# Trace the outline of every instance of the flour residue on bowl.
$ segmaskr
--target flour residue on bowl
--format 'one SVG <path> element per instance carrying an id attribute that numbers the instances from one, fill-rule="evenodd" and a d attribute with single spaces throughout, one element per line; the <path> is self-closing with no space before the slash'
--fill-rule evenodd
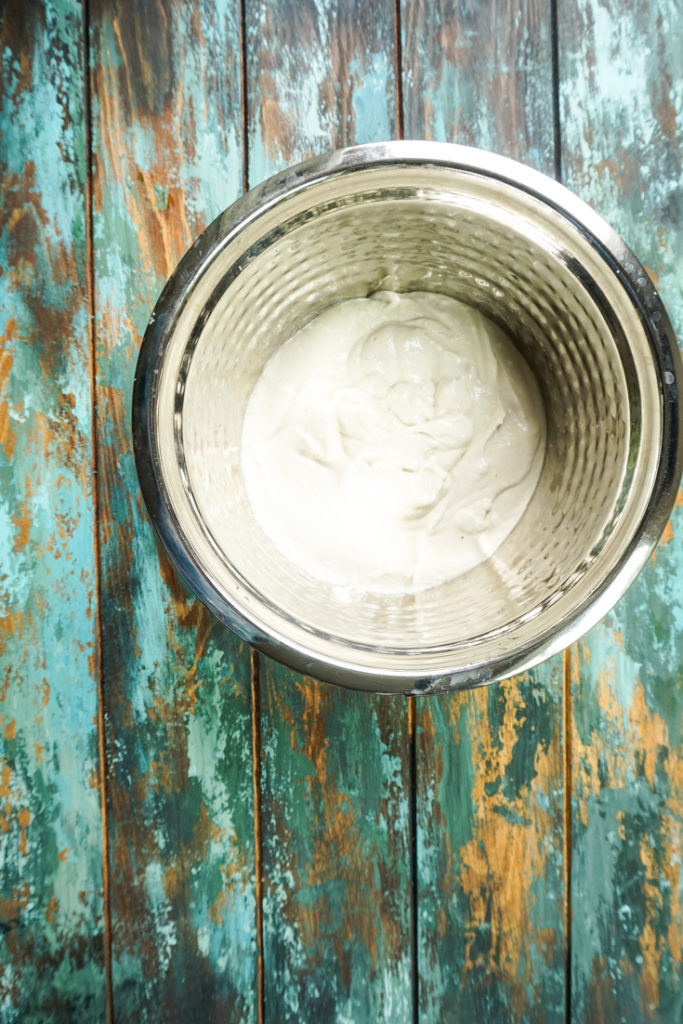
<path id="1" fill-rule="evenodd" d="M 243 424 L 241 462 L 246 489 L 256 520 L 285 557 L 317 579 L 335 585 L 387 593 L 413 593 L 442 583 L 470 570 L 490 556 L 518 523 L 537 485 L 544 459 L 546 427 L 542 400 L 532 371 L 504 331 L 474 308 L 445 295 L 422 292 L 399 294 L 383 290 L 367 298 L 346 300 L 322 312 L 276 350 L 266 364 L 251 395 Z"/>

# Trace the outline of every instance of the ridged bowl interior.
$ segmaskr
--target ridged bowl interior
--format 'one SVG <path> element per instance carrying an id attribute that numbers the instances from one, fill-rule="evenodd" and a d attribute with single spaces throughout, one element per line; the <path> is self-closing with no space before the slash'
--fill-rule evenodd
<path id="1" fill-rule="evenodd" d="M 556 634 L 604 589 L 620 564 L 648 505 L 661 445 L 662 415 L 657 376 L 641 312 L 589 234 L 563 212 L 529 190 L 470 169 L 397 163 L 320 177 L 255 210 L 220 240 L 187 288 L 158 371 L 155 417 L 159 469 L 177 531 L 208 586 L 249 624 L 248 636 L 297 667 L 352 685 L 368 686 L 368 678 L 384 678 L 386 689 L 444 688 L 494 677 Z M 382 289 L 441 292 L 474 305 L 506 329 L 535 373 L 545 402 L 548 450 L 538 487 L 521 521 L 490 560 L 450 582 L 408 597 L 352 593 L 314 580 L 284 558 L 256 523 L 246 494 L 240 463 L 242 421 L 253 386 L 272 351 L 308 320 L 332 304 Z"/>

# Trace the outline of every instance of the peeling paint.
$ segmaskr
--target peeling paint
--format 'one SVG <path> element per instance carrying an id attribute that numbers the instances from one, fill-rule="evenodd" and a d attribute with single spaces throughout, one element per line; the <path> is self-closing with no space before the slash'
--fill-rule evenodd
<path id="1" fill-rule="evenodd" d="M 2 29 L 2 214 L 0 224 L 0 384 L 0 677 L 2 681 L 2 784 L 0 924 L 5 938 L 0 950 L 0 1017 L 5 1021 L 39 1021 L 54 1013 L 70 1019 L 102 1019 L 105 1005 L 100 810 L 97 794 L 86 783 L 97 767 L 97 690 L 90 657 L 96 642 L 92 612 L 95 584 L 90 418 L 91 410 L 85 269 L 85 153 L 81 6 L 68 0 L 52 4 L 4 5 Z"/>
<path id="2" fill-rule="evenodd" d="M 196 1019 L 200 1004 L 215 1018 L 256 1021 L 256 949 L 249 684 L 249 652 L 188 595 L 165 556 L 157 548 L 140 498 L 130 436 L 130 402 L 139 341 L 163 283 L 195 236 L 239 194 L 241 182 L 238 4 L 229 0 L 189 5 L 134 2 L 124 16 L 104 0 L 98 0 L 90 10 L 93 87 L 93 142 L 97 157 L 93 192 L 96 284 L 98 440 L 104 677 L 108 723 L 113 995 L 118 1020 Z"/>

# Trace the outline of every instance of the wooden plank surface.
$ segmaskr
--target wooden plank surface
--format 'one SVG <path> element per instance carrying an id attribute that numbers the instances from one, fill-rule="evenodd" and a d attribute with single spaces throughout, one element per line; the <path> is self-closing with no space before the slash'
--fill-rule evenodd
<path id="1" fill-rule="evenodd" d="M 572 1021 L 677 1022 L 683 1020 L 683 649 L 683 495 L 653 560 L 611 615 L 572 651 Z M 655 5 L 573 0 L 560 6 L 559 34 L 562 161 L 564 180 L 612 223 L 651 271 L 679 335 L 683 338 L 683 8 L 674 0 Z"/>
<path id="2" fill-rule="evenodd" d="M 417 754 L 418 948 L 420 1021 L 565 1021 L 565 998 L 563 771 L 563 661 L 559 656 L 524 677 L 482 691 L 419 701 Z M 524 0 L 519 3 L 402 3 L 405 130 L 407 137 L 425 137 L 480 146 L 523 160 L 550 174 L 554 170 L 553 81 L 550 9 L 546 3 Z"/>
<path id="3" fill-rule="evenodd" d="M 409 744 L 407 702 L 342 691 L 288 671 L 265 658 L 260 658 L 262 759 L 265 1020 L 273 1022 L 410 1021 L 412 998 L 410 923 L 411 878 L 409 848 Z M 393 136 L 396 130 L 393 5 L 387 1 L 369 5 L 357 0 L 284 0 L 268 3 L 247 0 L 249 184 L 254 184 L 288 164 L 336 146 Z"/>
<path id="4" fill-rule="evenodd" d="M 121 4 L 98 0 L 91 7 L 91 60 L 93 112 L 98 441 L 102 575 L 103 669 L 106 701 L 114 1020 L 119 1021 L 256 1021 L 256 935 L 249 652 L 187 595 L 167 560 L 158 553 L 139 495 L 129 431 L 131 391 L 140 338 L 161 285 L 196 234 L 240 193 L 242 174 L 239 15 L 237 2 L 140 2 Z"/>
<path id="5" fill-rule="evenodd" d="M 622 232 L 654 277 L 682 335 L 683 13 L 676 0 L 634 5 L 625 0 L 381 1 L 338 0 L 5 1 L 2 11 L 0 325 L 0 1021 L 333 1021 L 652 1022 L 683 1021 L 683 612 L 683 494 L 653 561 L 612 615 L 570 652 L 519 679 L 467 695 L 407 701 L 348 694 L 251 655 L 189 597 L 154 541 L 139 494 L 130 441 L 130 399 L 140 337 L 162 284 L 193 237 L 249 183 L 332 146 L 396 136 L 403 117 L 406 136 L 450 139 L 501 151 L 563 178 Z M 90 68 L 95 363 L 89 346 L 86 63 Z M 98 680 L 106 711 L 104 852 L 98 748 Z"/>
<path id="6" fill-rule="evenodd" d="M 105 1011 L 103 919 L 102 836 L 98 781 L 96 595 L 91 428 L 92 410 L 87 298 L 84 85 L 84 50 L 80 4 L 71 0 L 52 3 L 4 3 L 0 25 L 1 71 L 0 148 L 2 203 L 0 218 L 0 1017 L 1 1021 L 103 1020 Z"/>

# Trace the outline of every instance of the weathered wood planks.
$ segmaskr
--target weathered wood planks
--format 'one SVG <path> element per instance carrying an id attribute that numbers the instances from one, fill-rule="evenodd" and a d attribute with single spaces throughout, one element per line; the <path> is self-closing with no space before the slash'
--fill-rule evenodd
<path id="1" fill-rule="evenodd" d="M 556 658 L 525 677 L 470 694 L 418 702 L 417 791 L 418 895 L 418 961 L 421 1021 L 520 1020 L 565 1021 L 564 827 L 563 823 L 563 658 Z M 554 166 L 553 85 L 550 7 L 538 2 L 480 4 L 448 2 L 437 4 L 402 4 L 405 131 L 407 137 L 428 137 L 480 146 L 526 161 L 551 174 Z"/>
<path id="2" fill-rule="evenodd" d="M 237 2 L 115 4 L 100 0 L 91 7 L 91 67 L 93 99 L 95 290 L 104 688 L 106 705 L 114 1020 L 118 1021 L 257 1020 L 255 886 L 249 652 L 187 595 L 168 562 L 156 549 L 138 489 L 129 430 L 132 383 L 140 338 L 160 287 L 196 234 L 240 193 L 242 173 L 239 17 Z"/>
<path id="3" fill-rule="evenodd" d="M 284 166 L 337 147 L 396 136 L 396 90 L 393 7 L 389 0 L 370 5 L 354 0 L 245 0 L 247 72 L 248 148 L 250 186 L 257 183 Z"/>
<path id="4" fill-rule="evenodd" d="M 572 1021 L 673 1022 L 683 1020 L 683 742 L 683 538 L 682 497 L 652 561 L 609 618 L 572 650 Z M 566 183 L 594 205 L 620 232 L 655 279 L 680 337 L 683 333 L 683 211 L 683 8 L 673 0 L 655 5 L 575 0 L 559 6 L 560 101 L 563 175 Z"/>
<path id="5" fill-rule="evenodd" d="M 2 206 L 0 221 L 0 1019 L 4 1021 L 103 1020 L 105 1013 L 102 848 L 98 771 L 96 589 L 91 429 L 91 367 L 88 328 L 84 91 L 84 46 L 80 5 L 70 0 L 4 4 L 0 29 L 1 60 L 0 159 Z"/>
<path id="6" fill-rule="evenodd" d="M 483 145 L 553 172 L 559 135 L 564 179 L 619 228 L 654 275 L 681 334 L 683 17 L 674 0 L 651 7 L 618 0 L 569 0 L 557 6 L 561 121 L 554 126 L 551 6 L 538 0 L 401 4 L 402 83 L 395 80 L 394 3 L 363 4 L 358 0 L 244 0 L 247 94 L 241 96 L 240 5 L 236 0 L 172 4 L 92 0 L 87 47 L 82 7 L 73 0 L 3 5 L 1 141 L 3 210 L 0 226 L 0 786 L 0 1021 L 106 1019 L 105 943 L 112 940 L 113 1021 L 260 1020 L 258 898 L 263 881 L 263 1006 L 265 1020 L 411 1020 L 417 969 L 420 1021 L 606 1020 L 668 1024 L 683 1019 L 683 758 L 682 498 L 651 565 L 608 620 L 572 651 L 569 677 L 558 658 L 527 676 L 475 694 L 418 701 L 416 765 L 406 702 L 338 692 L 260 658 L 259 707 L 250 707 L 250 654 L 188 597 L 153 540 L 138 492 L 129 437 L 130 397 L 139 339 L 161 284 L 195 234 L 238 194 L 246 157 L 251 184 L 313 151 L 396 134 L 402 84 L 406 133 Z M 111 930 L 105 916 L 97 738 L 97 583 L 95 566 L 91 370 L 96 376 L 107 789 Z M 88 46 L 91 73 L 96 365 L 91 367 L 88 339 L 85 66 Z M 261 723 L 255 741 L 263 847 L 256 857 L 251 729 Z M 417 879 L 411 871 L 411 785 L 417 785 Z M 563 835 L 563 771 L 571 768 L 571 834 Z M 571 930 L 564 898 L 565 841 L 571 861 Z M 418 934 L 411 935 L 411 883 L 418 885 Z M 240 126 L 244 101 L 249 145 L 243 152 Z M 568 746 L 563 745 L 563 711 L 572 723 Z M 570 707 L 562 709 L 562 684 L 571 683 Z M 564 955 L 571 956 L 570 987 L 565 988 Z"/>
<path id="7" fill-rule="evenodd" d="M 266 1021 L 410 1021 L 412 992 L 410 923 L 411 879 L 409 848 L 409 740 L 406 702 L 341 691 L 296 675 L 261 657 L 260 686 L 261 695 L 265 1017 Z M 396 130 L 393 8 L 389 1 L 370 5 L 355 0 L 264 3 L 246 0 L 248 90 L 247 95 L 250 185 L 302 158 L 340 145 L 393 136 Z"/>
<path id="8" fill-rule="evenodd" d="M 261 658 L 261 711 L 263 756 L 262 785 L 265 1009 L 267 1021 L 403 1021 L 411 1018 L 410 867 L 408 852 L 408 767 L 406 726 L 394 701 L 341 692 L 290 672 L 270 661 Z"/>

